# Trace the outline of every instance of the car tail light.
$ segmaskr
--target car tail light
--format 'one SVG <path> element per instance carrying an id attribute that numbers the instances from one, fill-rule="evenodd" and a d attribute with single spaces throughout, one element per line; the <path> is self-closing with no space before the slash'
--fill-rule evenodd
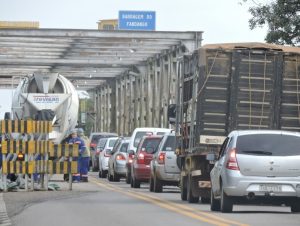
<path id="1" fill-rule="evenodd" d="M 165 153 L 163 152 L 161 152 L 158 157 L 158 161 L 157 159 L 158 163 L 159 164 L 164 164 L 165 162 Z"/>
<path id="2" fill-rule="evenodd" d="M 232 170 L 239 170 L 238 161 L 237 163 L 236 154 L 236 150 L 235 148 L 230 150 L 229 151 L 229 158 L 226 165 L 226 168 Z"/>
<path id="3" fill-rule="evenodd" d="M 137 163 L 140 164 L 145 164 L 145 157 L 143 153 L 139 153 L 137 159 Z"/>
<path id="4" fill-rule="evenodd" d="M 91 143 L 90 146 L 90 147 L 95 148 L 96 146 L 96 144 L 95 143 Z"/>
<path id="5" fill-rule="evenodd" d="M 128 162 L 131 163 L 133 162 L 134 154 L 132 153 L 131 152 L 128 156 Z"/>
<path id="6" fill-rule="evenodd" d="M 116 160 L 126 160 L 124 156 L 125 155 L 119 154 L 116 156 Z"/>

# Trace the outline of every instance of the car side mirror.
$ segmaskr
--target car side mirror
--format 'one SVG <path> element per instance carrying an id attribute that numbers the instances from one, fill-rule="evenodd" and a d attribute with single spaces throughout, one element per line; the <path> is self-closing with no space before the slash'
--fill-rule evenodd
<path id="1" fill-rule="evenodd" d="M 175 124 L 176 118 L 176 104 L 170 104 L 168 107 L 167 114 L 168 120 L 170 124 Z"/>
<path id="2" fill-rule="evenodd" d="M 215 153 L 208 153 L 206 156 L 206 160 L 211 161 L 216 161 L 216 157 Z"/>

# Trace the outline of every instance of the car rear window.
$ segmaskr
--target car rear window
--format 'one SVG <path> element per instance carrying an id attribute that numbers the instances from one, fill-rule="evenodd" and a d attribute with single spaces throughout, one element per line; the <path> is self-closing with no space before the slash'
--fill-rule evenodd
<path id="1" fill-rule="evenodd" d="M 168 136 L 162 149 L 163 151 L 167 151 L 166 148 L 168 147 L 172 148 L 172 150 L 170 150 L 174 152 L 176 147 L 176 137 L 174 136 Z"/>
<path id="2" fill-rule="evenodd" d="M 107 141 L 107 138 L 101 138 L 99 141 L 97 146 L 102 147 L 102 149 L 105 145 Z"/>
<path id="3" fill-rule="evenodd" d="M 112 140 L 110 140 L 108 145 L 109 147 L 113 147 L 116 142 L 116 139 Z"/>
<path id="4" fill-rule="evenodd" d="M 100 140 L 99 139 L 103 137 L 104 136 L 98 135 L 93 135 L 92 138 L 91 143 L 96 143 Z"/>
<path id="5" fill-rule="evenodd" d="M 256 155 L 261 155 L 282 156 L 291 156 L 300 155 L 300 137 L 290 135 L 272 134 L 250 134 L 248 135 L 239 136 L 237 140 L 237 153 L 241 154 Z"/>
<path id="6" fill-rule="evenodd" d="M 152 154 L 155 153 L 159 144 L 161 140 L 161 138 L 151 138 L 149 139 L 145 139 L 143 143 L 141 148 L 145 148 L 146 150 L 153 149 L 153 152 L 148 154 Z"/>
<path id="7" fill-rule="evenodd" d="M 128 145 L 128 143 L 123 143 L 120 149 L 120 152 L 122 152 L 126 153 L 128 148 L 129 143 Z"/>

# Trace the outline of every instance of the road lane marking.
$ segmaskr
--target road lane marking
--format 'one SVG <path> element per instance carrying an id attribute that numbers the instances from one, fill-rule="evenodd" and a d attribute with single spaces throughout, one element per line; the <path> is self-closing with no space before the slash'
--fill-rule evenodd
<path id="1" fill-rule="evenodd" d="M 208 217 L 212 218 L 228 223 L 235 225 L 242 226 L 247 226 L 249 225 L 245 224 L 231 220 L 218 216 L 214 214 L 209 213 L 202 211 L 201 210 L 190 207 L 183 204 L 180 204 L 172 202 L 167 200 L 162 200 L 165 202 L 171 205 L 178 206 L 176 207 L 181 208 L 188 211 L 192 211 L 205 216 Z M 144 195 L 157 200 L 161 200 L 158 197 L 146 194 L 142 194 Z"/>
<path id="2" fill-rule="evenodd" d="M 124 191 L 124 189 L 108 183 L 104 183 L 101 181 L 92 180 L 92 183 L 93 182 L 100 186 L 113 191 L 125 194 L 125 195 L 129 196 L 149 202 L 162 207 L 164 208 L 192 218 L 195 219 L 214 225 L 223 226 L 235 225 L 242 226 L 247 226 L 247 224 L 245 224 L 238 222 L 230 220 L 217 216 L 216 215 L 207 213 L 200 210 L 189 207 L 182 204 L 179 204 L 165 200 L 160 199 L 157 197 L 138 192 L 131 190 Z M 201 216 L 197 215 L 200 214 Z"/>

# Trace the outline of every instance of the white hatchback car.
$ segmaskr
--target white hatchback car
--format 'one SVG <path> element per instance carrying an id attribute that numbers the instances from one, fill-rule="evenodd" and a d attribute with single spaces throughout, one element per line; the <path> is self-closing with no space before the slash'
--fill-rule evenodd
<path id="1" fill-rule="evenodd" d="M 108 165 L 109 159 L 111 155 L 112 150 L 116 141 L 117 141 L 118 137 L 112 137 L 108 138 L 101 138 L 103 139 L 107 139 L 104 147 L 101 151 L 99 155 L 99 177 L 105 178 L 107 174 L 108 170 Z"/>
<path id="2" fill-rule="evenodd" d="M 211 211 L 232 212 L 233 204 L 260 204 L 283 205 L 290 206 L 292 212 L 300 212 L 300 133 L 296 133 L 284 131 L 266 130 L 247 130 L 243 131 L 235 131 L 231 132 L 222 145 L 218 158 L 210 174 L 212 187 L 211 192 Z"/>
<path id="3" fill-rule="evenodd" d="M 149 188 L 150 192 L 154 191 L 155 192 L 163 192 L 163 185 L 170 185 L 177 186 L 179 185 L 180 173 L 181 172 L 177 164 L 177 157 L 175 153 L 176 145 L 176 138 L 175 133 L 170 133 L 165 135 L 164 135 L 157 149 L 157 152 L 153 156 L 153 158 L 150 164 L 151 171 L 150 180 L 150 184 Z"/>

